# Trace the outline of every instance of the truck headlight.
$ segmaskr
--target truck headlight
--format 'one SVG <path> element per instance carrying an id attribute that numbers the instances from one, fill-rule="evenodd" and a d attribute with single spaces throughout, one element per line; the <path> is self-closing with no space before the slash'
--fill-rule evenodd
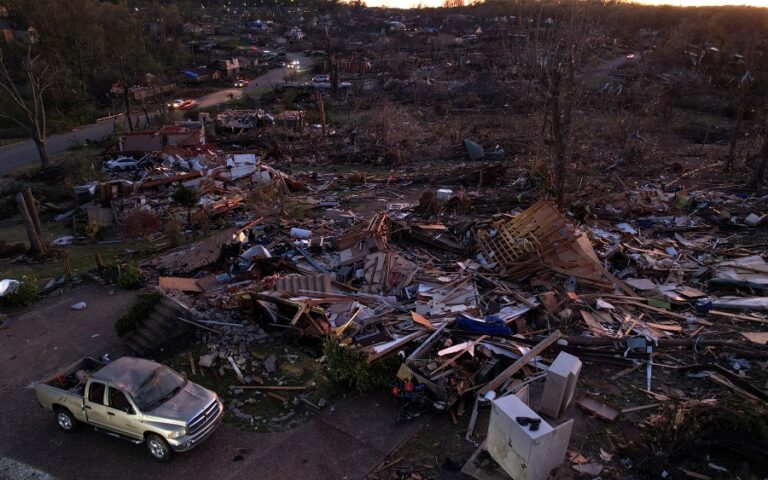
<path id="1" fill-rule="evenodd" d="M 187 430 L 188 429 L 184 428 L 179 430 L 168 433 L 167 437 L 170 439 L 176 439 L 183 436 L 187 434 Z"/>

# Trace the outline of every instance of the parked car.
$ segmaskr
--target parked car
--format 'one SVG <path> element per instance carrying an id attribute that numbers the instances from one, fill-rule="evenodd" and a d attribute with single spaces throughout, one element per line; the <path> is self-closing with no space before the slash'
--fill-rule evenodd
<path id="1" fill-rule="evenodd" d="M 104 168 L 108 170 L 119 171 L 132 170 L 138 168 L 140 164 L 140 160 L 130 157 L 124 156 L 108 160 L 104 162 Z"/>
<path id="2" fill-rule="evenodd" d="M 159 461 L 169 461 L 173 452 L 187 452 L 209 437 L 220 424 L 223 414 L 223 404 L 215 393 L 192 382 L 168 367 L 148 360 L 131 357 L 122 357 L 108 364 L 86 357 L 66 367 L 53 375 L 34 384 L 40 406 L 53 413 L 58 427 L 66 432 L 74 432 L 80 424 L 91 425 L 101 432 L 139 444 L 144 443 L 152 457 Z"/>
<path id="3" fill-rule="evenodd" d="M 330 82 L 330 75 L 315 75 L 312 80 L 315 83 L 325 83 Z"/>

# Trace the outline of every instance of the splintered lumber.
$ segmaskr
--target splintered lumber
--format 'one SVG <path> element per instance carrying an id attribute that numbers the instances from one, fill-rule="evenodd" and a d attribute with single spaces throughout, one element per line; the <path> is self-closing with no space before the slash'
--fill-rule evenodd
<path id="1" fill-rule="evenodd" d="M 621 413 L 629 413 L 646 410 L 656 408 L 662 405 L 660 402 L 656 402 L 658 403 L 653 403 L 651 404 L 632 407 L 629 407 L 621 409 Z"/>
<path id="2" fill-rule="evenodd" d="M 187 352 L 188 361 L 189 361 L 191 369 L 193 375 L 196 375 L 196 370 L 195 361 L 193 356 L 191 352 Z"/>
<path id="3" fill-rule="evenodd" d="M 412 320 L 416 323 L 421 325 L 431 330 L 434 330 L 435 328 L 430 321 L 423 316 L 418 313 L 414 311 L 411 311 Z"/>
<path id="4" fill-rule="evenodd" d="M 380 350 L 375 347 L 377 346 L 368 347 L 368 357 L 367 361 L 369 364 L 378 359 L 404 346 L 412 341 L 428 334 L 429 332 L 423 330 L 418 331 L 383 344 L 379 345 Z"/>
<path id="5" fill-rule="evenodd" d="M 562 336 L 561 331 L 557 330 L 536 345 L 528 352 L 522 356 L 509 367 L 483 387 L 479 392 L 480 396 L 484 395 L 490 391 L 499 387 L 521 369 L 537 356 L 558 340 Z"/>
<path id="6" fill-rule="evenodd" d="M 267 395 L 279 401 L 283 402 L 287 402 L 289 399 L 289 398 L 270 391 L 266 393 L 268 394 Z"/>
<path id="7" fill-rule="evenodd" d="M 740 314 L 736 314 L 715 310 L 709 310 L 708 314 L 712 315 L 731 319 L 737 321 L 741 321 L 754 322 L 762 324 L 768 324 L 768 320 L 754 317 L 747 315 Z"/>

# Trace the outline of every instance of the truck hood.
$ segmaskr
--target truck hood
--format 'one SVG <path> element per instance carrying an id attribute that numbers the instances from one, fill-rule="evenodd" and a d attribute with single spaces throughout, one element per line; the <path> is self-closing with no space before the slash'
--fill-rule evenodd
<path id="1" fill-rule="evenodd" d="M 217 398 L 216 394 L 192 382 L 188 381 L 184 388 L 173 397 L 152 410 L 146 413 L 146 415 L 163 419 L 170 419 L 188 422 L 201 412 Z"/>

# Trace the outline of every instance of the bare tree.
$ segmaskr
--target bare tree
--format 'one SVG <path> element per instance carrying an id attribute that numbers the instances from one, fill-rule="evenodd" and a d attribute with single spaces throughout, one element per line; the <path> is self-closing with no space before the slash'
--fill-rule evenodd
<path id="1" fill-rule="evenodd" d="M 567 17 L 553 27 L 542 27 L 540 9 L 536 23 L 534 41 L 528 48 L 525 65 L 528 71 L 529 83 L 529 90 L 538 91 L 545 101 L 541 134 L 541 140 L 549 151 L 549 171 L 553 179 L 553 185 L 557 202 L 560 207 L 565 207 L 566 203 L 565 194 L 566 190 L 567 166 L 572 155 L 572 135 L 573 111 L 579 97 L 576 73 L 576 66 L 583 54 L 582 49 L 590 28 L 582 11 L 573 8 Z"/>
<path id="2" fill-rule="evenodd" d="M 768 114 L 765 120 L 766 127 L 764 131 L 762 145 L 756 159 L 756 164 L 748 185 L 751 188 L 755 190 L 759 190 L 763 183 L 766 170 L 768 167 Z"/>
<path id="3" fill-rule="evenodd" d="M 736 121 L 729 143 L 729 150 L 726 159 L 726 172 L 732 172 L 735 162 L 737 141 L 739 136 L 745 113 L 748 107 L 749 103 L 750 88 L 753 81 L 751 73 L 747 71 L 740 81 L 738 88 L 740 95 Z"/>
<path id="4" fill-rule="evenodd" d="M 36 145 L 39 154 L 41 166 L 45 168 L 50 164 L 46 147 L 46 113 L 44 99 L 44 94 L 54 83 L 59 70 L 43 60 L 40 55 L 33 55 L 31 45 L 29 45 L 25 55 L 21 62 L 20 80 L 16 81 L 10 72 L 0 47 L 0 101 L 0 117 L 5 118 L 13 122 L 23 129 Z"/>

